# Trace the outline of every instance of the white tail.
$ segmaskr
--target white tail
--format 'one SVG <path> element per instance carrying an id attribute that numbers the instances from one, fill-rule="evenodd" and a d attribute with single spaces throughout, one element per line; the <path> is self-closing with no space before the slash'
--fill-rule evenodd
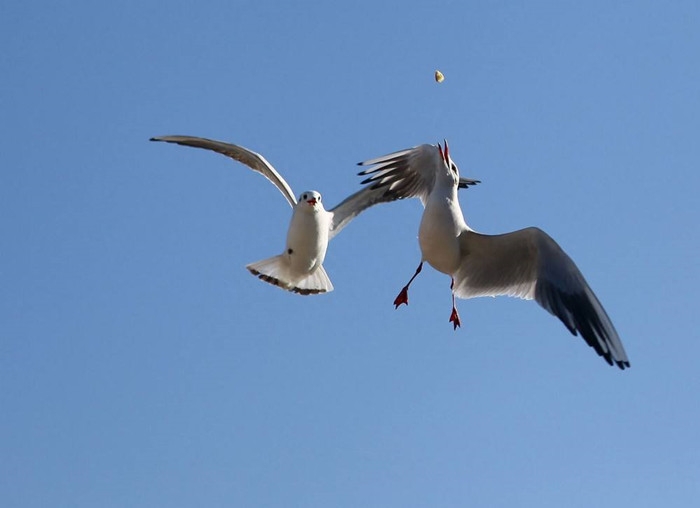
<path id="1" fill-rule="evenodd" d="M 332 291 L 334 288 L 323 266 L 321 265 L 316 268 L 309 276 L 297 282 L 297 285 L 291 291 L 304 295 L 324 293 Z"/>
<path id="2" fill-rule="evenodd" d="M 260 279 L 264 281 L 289 291 L 303 295 L 308 295 L 329 292 L 333 290 L 333 286 L 323 266 L 320 266 L 309 275 L 300 280 L 298 275 L 293 274 L 288 258 L 283 255 L 279 255 L 250 264 L 246 266 L 249 271 Z"/>

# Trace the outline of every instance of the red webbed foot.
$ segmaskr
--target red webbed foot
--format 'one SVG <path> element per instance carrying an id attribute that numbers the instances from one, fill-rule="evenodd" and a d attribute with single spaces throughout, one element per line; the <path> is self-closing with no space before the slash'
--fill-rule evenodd
<path id="1" fill-rule="evenodd" d="M 408 286 L 405 286 L 401 291 L 394 301 L 395 309 L 396 309 L 402 304 L 404 304 L 408 305 Z"/>
<path id="2" fill-rule="evenodd" d="M 453 323 L 453 329 L 455 330 L 459 327 L 461 326 L 461 321 L 458 313 L 456 307 L 454 307 L 453 306 L 451 315 L 449 321 Z"/>

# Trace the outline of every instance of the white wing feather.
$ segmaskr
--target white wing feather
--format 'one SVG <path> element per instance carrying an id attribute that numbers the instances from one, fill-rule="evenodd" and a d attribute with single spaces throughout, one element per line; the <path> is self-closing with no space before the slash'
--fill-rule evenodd
<path id="1" fill-rule="evenodd" d="M 373 166 L 372 168 L 359 172 L 360 176 L 371 175 L 361 183 L 368 184 L 373 188 L 383 187 L 387 189 L 386 200 L 393 200 L 414 197 L 419 197 L 424 205 L 428 196 L 434 188 L 438 171 L 442 170 L 443 162 L 438 145 L 424 144 L 412 148 L 399 151 L 359 163 L 362 166 Z M 465 188 L 479 183 L 481 181 L 460 177 L 458 187 Z"/>
<path id="2" fill-rule="evenodd" d="M 403 150 L 363 162 L 358 165 L 374 167 L 358 173 L 362 176 L 371 175 L 361 183 L 366 184 L 372 183 L 372 188 L 387 187 L 389 193 L 393 194 L 397 200 L 409 197 L 419 197 L 424 204 L 435 183 L 436 175 L 443 162 L 437 145 L 423 144 L 410 149 Z"/>

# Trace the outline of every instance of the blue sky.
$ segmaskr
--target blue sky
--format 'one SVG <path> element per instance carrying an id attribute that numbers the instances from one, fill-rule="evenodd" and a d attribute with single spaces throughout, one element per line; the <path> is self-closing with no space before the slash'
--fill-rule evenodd
<path id="1" fill-rule="evenodd" d="M 365 506 L 691 506 L 700 500 L 700 379 L 697 323 L 700 94 L 700 8 L 696 2 L 498 2 L 303 4 L 252 2 L 129 2 L 118 4 L 76 3 L 6 3 L 0 10 L 0 238 L 0 502 L 4 507 Z M 535 303 L 504 298 L 457 301 L 464 327 L 451 331 L 449 278 L 427 267 L 412 286 L 410 305 L 394 311 L 392 301 L 420 261 L 416 236 L 422 208 L 416 199 L 372 208 L 355 220 L 331 243 L 325 266 L 337 290 L 316 298 L 295 296 L 252 278 L 243 266 L 282 251 L 291 209 L 265 179 L 215 153 L 147 142 L 151 135 L 186 134 L 231 141 L 260 152 L 286 177 L 295 192 L 318 189 L 331 206 L 359 188 L 356 162 L 395 150 L 446 139 L 463 174 L 484 182 L 460 194 L 468 224 L 486 234 L 537 225 L 552 235 L 577 263 L 615 323 L 633 366 L 624 372 L 611 367 Z M 436 67 L 447 77 L 440 86 L 432 80 Z"/>

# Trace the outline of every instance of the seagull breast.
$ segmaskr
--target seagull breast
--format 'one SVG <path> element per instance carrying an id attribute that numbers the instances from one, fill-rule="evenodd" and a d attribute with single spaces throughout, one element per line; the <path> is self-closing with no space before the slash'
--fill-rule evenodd
<path id="1" fill-rule="evenodd" d="M 323 263 L 326 254 L 329 238 L 330 214 L 322 209 L 313 209 L 303 202 L 299 202 L 295 207 L 288 231 L 285 253 L 290 260 L 292 269 L 298 273 L 310 273 Z"/>
<path id="2" fill-rule="evenodd" d="M 455 186 L 447 192 L 441 192 L 436 188 L 430 195 L 425 204 L 425 208 L 419 228 L 419 242 L 423 259 L 440 272 L 451 275 L 458 269 L 461 261 L 459 234 L 467 228 L 458 203 Z"/>

